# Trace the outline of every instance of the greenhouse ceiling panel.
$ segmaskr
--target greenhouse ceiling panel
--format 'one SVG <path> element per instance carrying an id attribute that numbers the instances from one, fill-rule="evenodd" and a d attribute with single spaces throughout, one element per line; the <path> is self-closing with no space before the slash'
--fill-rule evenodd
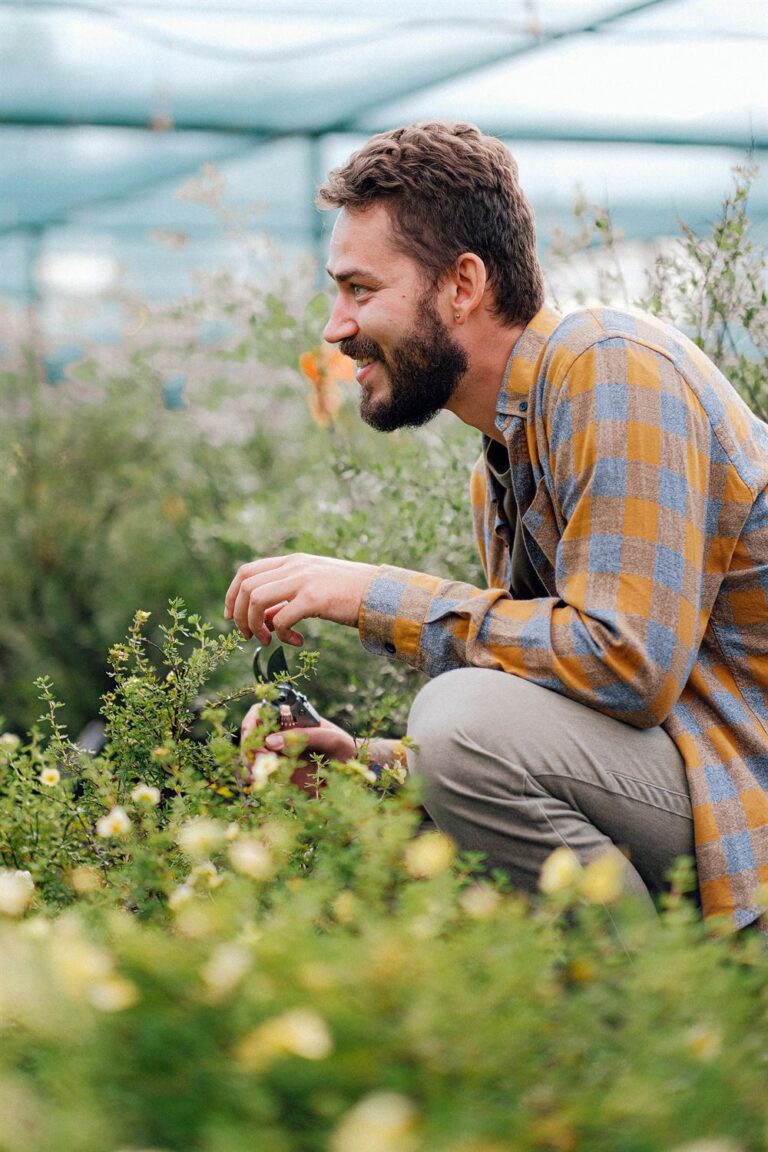
<path id="1" fill-rule="evenodd" d="M 192 5 L 175 1 L 0 0 L 0 292 L 23 299 L 35 288 L 34 268 L 50 247 L 108 247 L 139 290 L 160 296 L 174 289 L 166 258 L 153 260 L 152 232 L 175 230 L 212 243 L 217 224 L 203 205 L 178 196 L 178 188 L 210 164 L 220 171 L 233 204 L 257 208 L 258 226 L 292 251 L 321 248 L 323 227 L 312 207 L 313 191 L 328 165 L 337 162 L 372 132 L 425 118 L 469 120 L 503 137 L 514 151 L 541 223 L 561 223 L 579 186 L 590 196 L 607 198 L 628 235 L 649 236 L 670 231 L 676 219 L 707 220 L 729 185 L 729 168 L 752 154 L 759 162 L 768 144 L 768 4 L 761 0 L 494 0 L 422 2 L 353 3 L 349 0 L 230 0 Z M 763 175 L 754 184 L 752 214 L 759 228 L 768 219 L 768 193 Z"/>

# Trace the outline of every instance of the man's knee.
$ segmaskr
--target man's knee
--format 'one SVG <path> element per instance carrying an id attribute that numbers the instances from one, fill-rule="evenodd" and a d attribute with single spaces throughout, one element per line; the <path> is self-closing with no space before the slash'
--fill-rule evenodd
<path id="1" fill-rule="evenodd" d="M 489 669 L 461 668 L 443 674 L 430 681 L 418 694 L 411 708 L 407 733 L 414 749 L 410 758 L 411 770 L 418 776 L 423 777 L 427 786 L 460 786 L 463 780 L 476 782 L 486 756 L 494 757 L 495 729 L 498 725 L 498 711 L 492 702 L 499 677 L 505 676 L 505 715 L 504 726 L 508 731 L 515 706 L 514 678 Z M 510 755 L 508 766 L 510 777 L 514 774 L 514 756 Z M 507 746 L 507 755 L 513 750 Z"/>

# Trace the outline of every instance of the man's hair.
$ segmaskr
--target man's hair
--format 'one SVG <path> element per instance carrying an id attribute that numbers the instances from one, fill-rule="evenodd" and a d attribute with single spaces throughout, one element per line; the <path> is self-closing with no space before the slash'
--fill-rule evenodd
<path id="1" fill-rule="evenodd" d="M 407 254 L 418 258 L 436 285 L 464 251 L 473 252 L 484 261 L 493 295 L 495 314 L 508 323 L 528 322 L 544 303 L 543 277 L 537 256 L 533 212 L 518 183 L 516 162 L 500 140 L 482 134 L 473 124 L 424 122 L 375 135 L 342 165 L 331 171 L 318 192 L 316 204 L 320 209 L 341 208 L 360 212 L 379 202 L 387 205 L 396 245 Z"/>

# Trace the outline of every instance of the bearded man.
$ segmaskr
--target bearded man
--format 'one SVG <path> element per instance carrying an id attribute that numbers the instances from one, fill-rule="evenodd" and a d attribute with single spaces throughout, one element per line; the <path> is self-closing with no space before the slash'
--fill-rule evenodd
<path id="1" fill-rule="evenodd" d="M 472 476 L 472 505 L 487 589 L 395 567 L 304 555 L 264 558 L 241 566 L 228 591 L 224 608 L 246 637 L 302 643 L 295 625 L 313 616 L 356 628 L 367 650 L 420 668 L 432 678 L 414 702 L 409 721 L 409 770 L 424 780 L 424 804 L 437 826 L 527 890 L 535 890 L 544 859 L 565 844 L 583 864 L 605 853 L 626 853 L 625 887 L 646 897 L 660 892 L 674 858 L 695 853 L 702 909 L 742 928 L 762 915 L 756 892 L 768 872 L 768 433 L 710 361 L 681 332 L 651 317 L 595 307 L 562 317 L 544 304 L 532 212 L 518 184 L 516 164 L 502 143 L 469 125 L 429 123 L 377 135 L 329 176 L 319 192 L 320 207 L 340 209 L 331 239 L 328 269 L 337 291 L 325 338 L 355 360 L 363 420 L 383 431 L 420 425 L 445 408 L 482 433 L 484 449 Z M 306 732 L 310 749 L 343 760 L 355 755 L 355 741 L 341 729 L 327 722 Z M 393 756 L 393 743 L 378 740 L 373 751 L 381 763 Z"/>

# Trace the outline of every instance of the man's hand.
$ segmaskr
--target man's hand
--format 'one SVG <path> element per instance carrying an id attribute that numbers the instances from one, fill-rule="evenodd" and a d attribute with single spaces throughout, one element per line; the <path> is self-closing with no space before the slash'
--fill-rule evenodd
<path id="1" fill-rule="evenodd" d="M 345 762 L 355 756 L 356 746 L 354 738 L 342 728 L 321 717 L 320 727 L 288 729 L 288 731 L 300 734 L 305 742 L 303 754 L 306 758 L 313 754 L 320 754 L 327 758 Z M 260 721 L 260 709 L 265 706 L 259 702 L 250 708 L 243 719 L 241 726 L 241 744 Z M 285 751 L 286 743 L 284 733 L 274 732 L 265 737 L 264 745 L 267 750 L 280 754 Z"/>
<path id="2" fill-rule="evenodd" d="M 273 630 L 282 642 L 298 646 L 303 643 L 303 636 L 292 627 L 302 619 L 317 618 L 356 627 L 364 592 L 376 569 L 373 565 L 299 553 L 287 556 L 262 559 L 240 566 L 227 592 L 225 602 L 225 618 L 232 618 L 246 638 L 257 637 L 263 645 L 269 644 Z"/>

